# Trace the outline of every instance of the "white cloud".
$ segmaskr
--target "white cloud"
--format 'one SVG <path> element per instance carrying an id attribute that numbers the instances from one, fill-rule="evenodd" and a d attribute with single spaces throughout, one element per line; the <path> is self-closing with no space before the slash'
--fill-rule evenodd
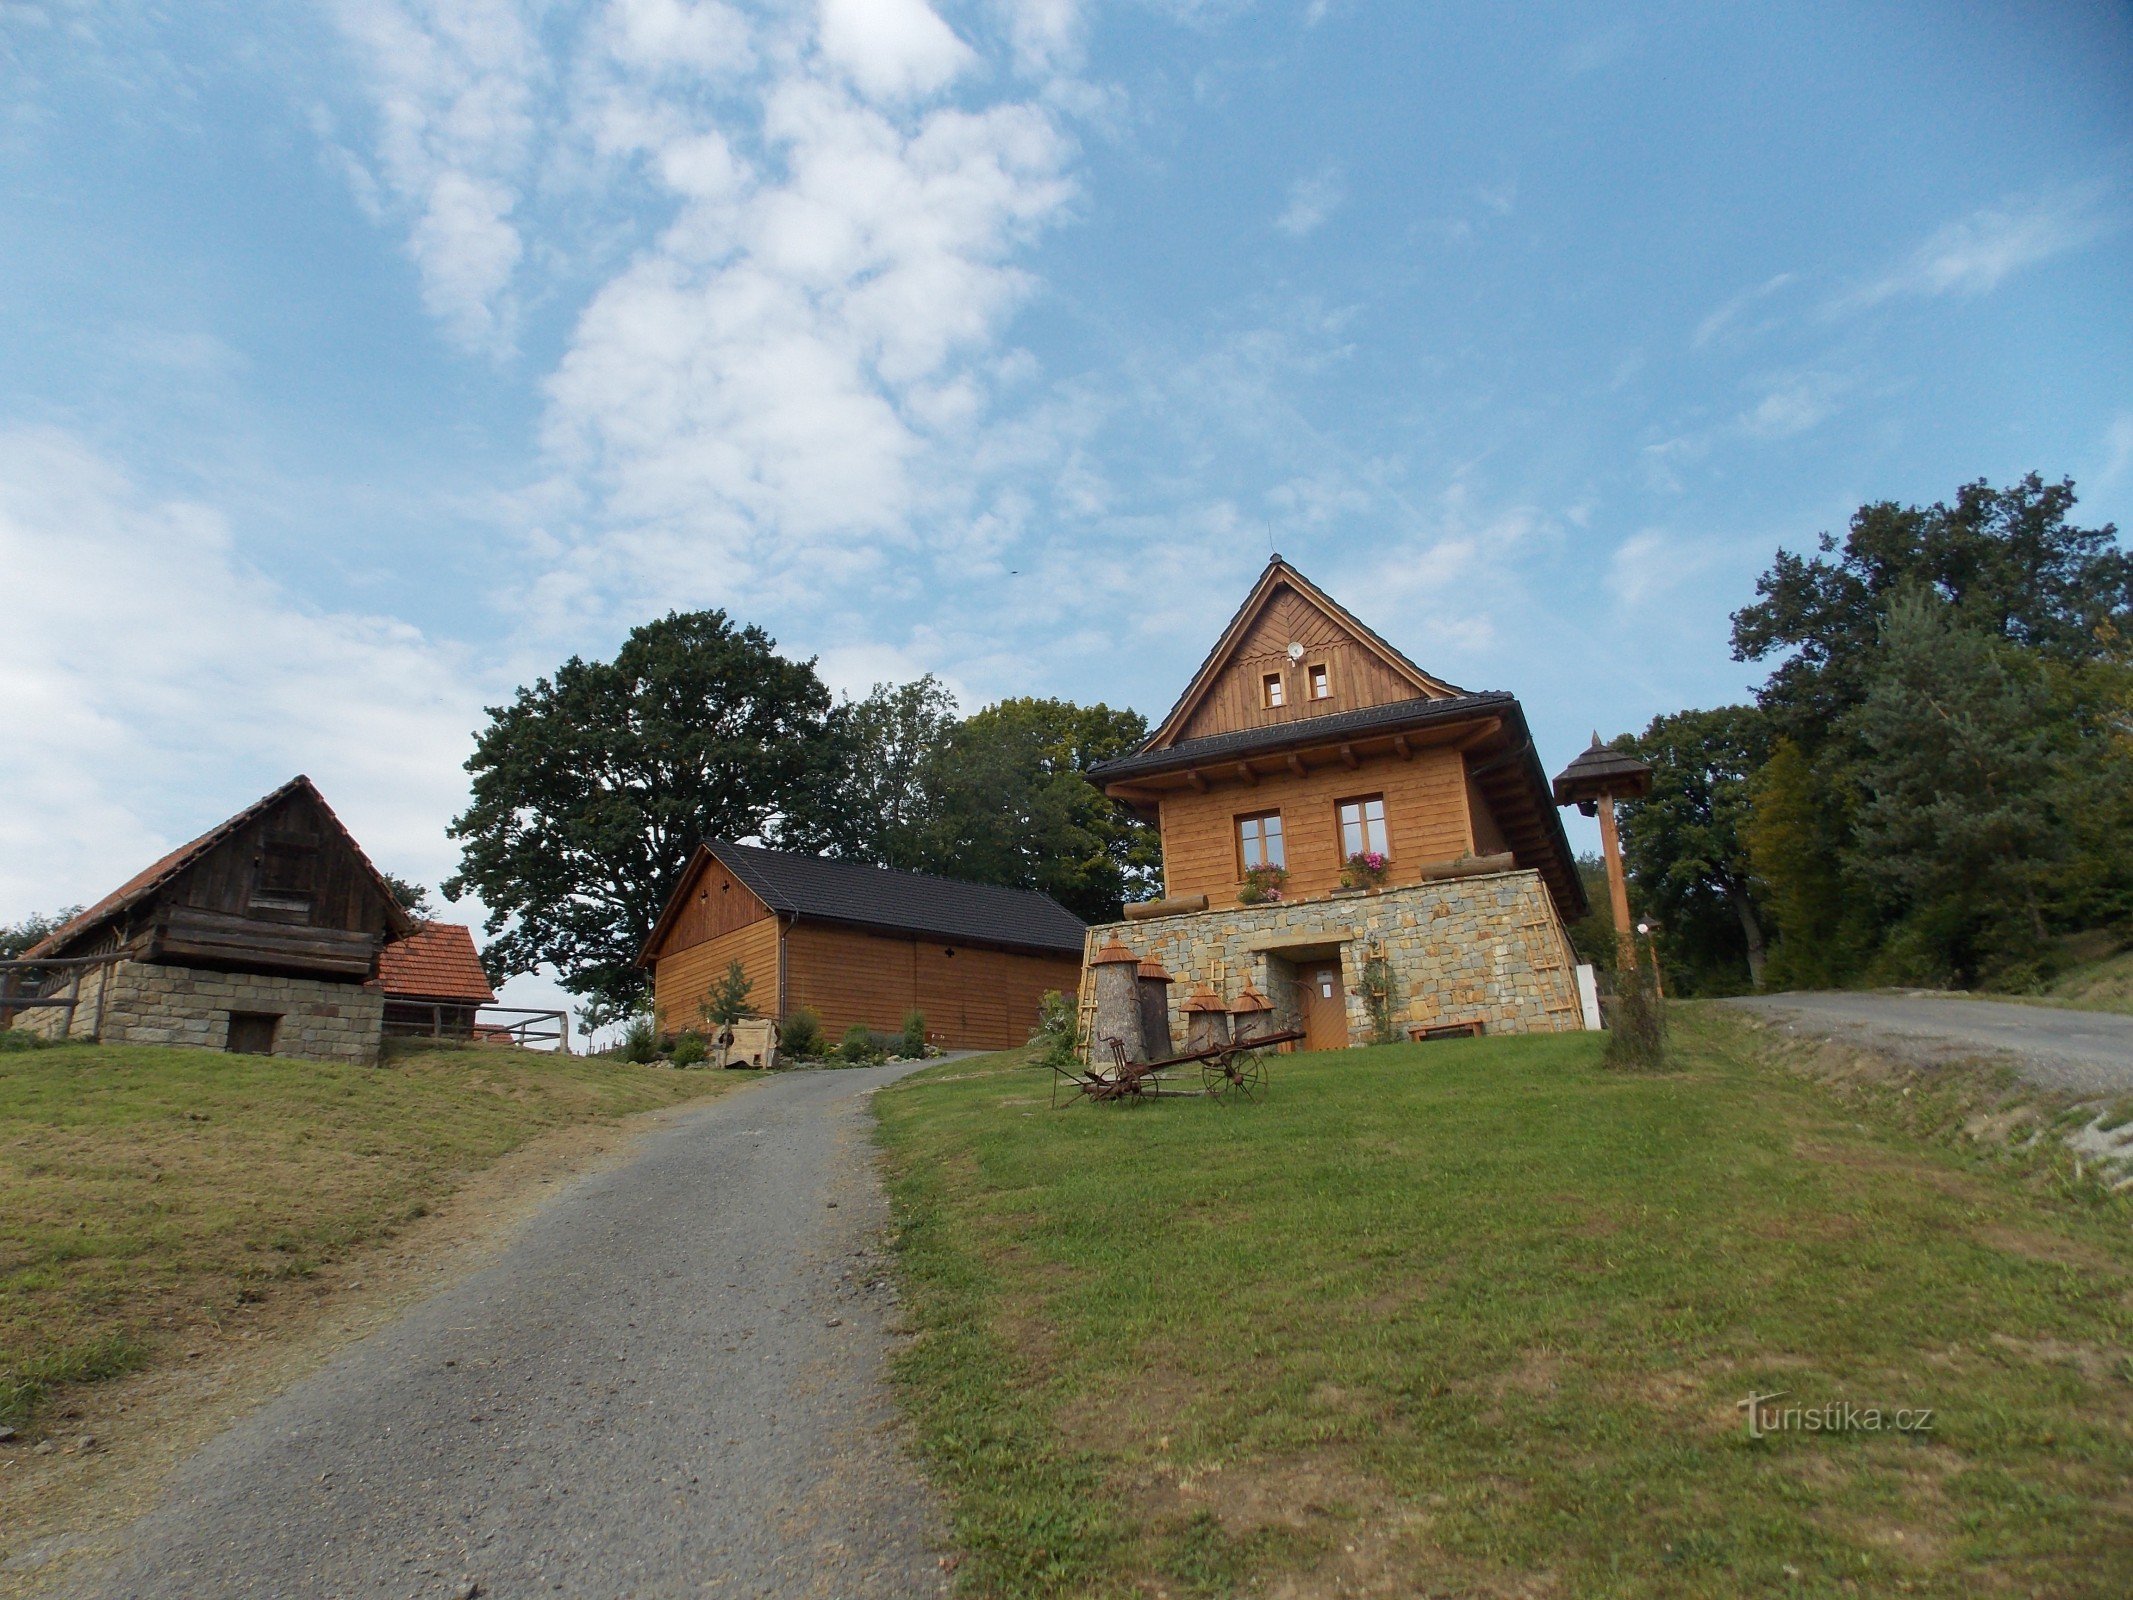
<path id="1" fill-rule="evenodd" d="M 1737 427 L 1749 437 L 1768 440 L 1790 438 L 1812 430 L 1836 411 L 1838 398 L 1848 386 L 1846 381 L 1832 374 L 1813 371 L 1786 375 L 1771 384 L 1758 402 L 1738 418 Z"/>
<path id="2" fill-rule="evenodd" d="M 382 205 L 411 218 L 407 249 L 420 274 L 425 306 L 462 348 L 501 354 L 513 346 L 517 312 L 511 286 L 525 250 L 515 215 L 533 154 L 536 130 L 536 91 L 547 67 L 532 20 L 510 0 L 337 0 L 336 17 L 364 65 L 376 104 L 375 174 L 363 169 Z"/>
<path id="3" fill-rule="evenodd" d="M 1696 329 L 1692 342 L 1694 348 L 1705 348 L 1722 334 L 1737 331 L 1740 318 L 1749 308 L 1783 290 L 1795 281 L 1795 275 L 1788 272 L 1775 275 L 1758 285 L 1734 295 L 1705 317 Z M 1774 324 L 1767 321 L 1748 331 L 1757 332 L 1765 331 Z"/>
<path id="4" fill-rule="evenodd" d="M 1344 201 L 1346 189 L 1339 169 L 1329 166 L 1291 183 L 1285 208 L 1276 220 L 1276 227 L 1294 237 L 1304 237 L 1319 228 Z"/>
<path id="5" fill-rule="evenodd" d="M 223 517 L 206 505 L 146 496 L 121 470 L 65 433 L 39 428 L 0 433 L 0 566 L 38 604 L 17 607 L 0 636 L 0 695 L 10 707 L 10 758 L 0 765 L 0 907 L 28 910 L 98 896 L 188 835 L 171 827 L 208 826 L 299 771 L 309 772 L 380 864 L 435 883 L 451 864 L 442 828 L 465 801 L 464 761 L 483 700 L 458 653 L 393 620 L 305 608 L 241 560 Z"/>
<path id="6" fill-rule="evenodd" d="M 976 61 L 973 53 L 923 0 L 821 0 L 820 45 L 825 56 L 844 70 L 863 93 L 877 100 L 897 100 L 938 93 Z"/>
<path id="7" fill-rule="evenodd" d="M 2092 485 L 2098 489 L 2115 487 L 2133 473 L 2133 411 L 2117 413 L 2106 431 L 2104 441 L 2105 458 L 2103 466 L 2092 476 Z"/>
<path id="8" fill-rule="evenodd" d="M 1904 263 L 1876 280 L 1839 297 L 1830 308 L 1839 312 L 1863 309 L 1900 296 L 1976 295 L 1988 292 L 2015 273 L 2086 244 L 2108 231 L 2112 224 L 2101 211 L 2102 185 L 2092 184 L 2058 189 L 1983 209 L 1939 229 Z"/>

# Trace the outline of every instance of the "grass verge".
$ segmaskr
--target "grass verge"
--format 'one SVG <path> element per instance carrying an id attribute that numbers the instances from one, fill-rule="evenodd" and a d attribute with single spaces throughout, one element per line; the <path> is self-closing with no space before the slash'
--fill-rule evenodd
<path id="1" fill-rule="evenodd" d="M 2031 1594 L 2116 1596 L 2133 1591 L 2133 1256 L 2127 1203 L 2074 1180 L 2062 1145 L 1979 1141 L 1900 1094 L 1855 1094 L 1791 1070 L 1770 1041 L 1716 1009 L 1677 1010 L 1673 1069 L 1649 1075 L 1604 1072 L 1590 1037 L 1500 1039 L 1289 1058 L 1261 1103 L 1046 1110 L 1044 1082 L 1014 1055 L 956 1062 L 877 1096 L 915 1337 L 896 1372 L 932 1471 L 950 1494 L 969 1593 L 993 1595 Z M 1781 1405 L 1879 1410 L 1884 1426 L 1748 1437 L 1742 1399 L 1782 1391 Z M 1894 1430 L 1897 1408 L 1932 1411 L 1930 1427 Z"/>
<path id="2" fill-rule="evenodd" d="M 186 1331 L 221 1326 L 272 1292 L 424 1213 L 463 1178 L 543 1131 L 668 1105 L 724 1086 L 720 1076 L 521 1051 L 450 1049 L 401 1053 L 383 1067 L 357 1067 L 168 1048 L 82 1045 L 0 1053 L 0 1424 L 27 1428 L 56 1389 L 120 1375 L 153 1361 Z"/>

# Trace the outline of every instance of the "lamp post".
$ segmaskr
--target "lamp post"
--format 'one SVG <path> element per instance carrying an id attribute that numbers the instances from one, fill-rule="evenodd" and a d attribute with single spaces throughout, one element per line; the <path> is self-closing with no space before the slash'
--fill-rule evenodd
<path id="1" fill-rule="evenodd" d="M 1623 973 L 1634 973 L 1637 966 L 1635 938 L 1630 921 L 1626 882 L 1615 812 L 1616 799 L 1639 799 L 1650 792 L 1653 768 L 1633 756 L 1604 746 L 1595 730 L 1590 747 L 1553 780 L 1553 796 L 1558 807 L 1576 806 L 1584 816 L 1598 816 L 1614 926 L 1616 931 L 1619 964 Z"/>

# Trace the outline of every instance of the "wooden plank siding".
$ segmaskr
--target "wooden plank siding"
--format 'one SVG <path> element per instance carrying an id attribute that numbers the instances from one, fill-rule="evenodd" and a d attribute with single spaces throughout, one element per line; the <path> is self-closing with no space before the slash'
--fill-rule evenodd
<path id="1" fill-rule="evenodd" d="M 779 1014 L 781 989 L 781 945 L 779 920 L 765 911 L 759 918 L 700 942 L 670 947 L 658 956 L 654 969 L 655 1017 L 662 1032 L 704 1028 L 700 1007 L 737 959 L 751 982 L 750 1006 L 766 1016 Z"/>
<path id="2" fill-rule="evenodd" d="M 1342 800 L 1379 793 L 1384 796 L 1393 885 L 1419 882 L 1421 866 L 1454 858 L 1479 848 L 1470 815 L 1464 761 L 1457 751 L 1441 747 L 1418 749 L 1411 759 L 1364 757 L 1354 770 L 1338 762 L 1257 784 L 1217 783 L 1205 793 L 1165 793 L 1160 804 L 1167 896 L 1206 894 L 1213 906 L 1234 904 L 1241 880 L 1236 833 L 1237 817 L 1278 809 L 1281 813 L 1289 879 L 1284 893 L 1291 899 L 1323 895 L 1339 885 L 1342 856 L 1337 804 Z"/>
<path id="3" fill-rule="evenodd" d="M 741 929 L 771 914 L 769 907 L 715 858 L 707 860 L 681 888 L 686 900 L 665 931 L 655 954 L 684 949 Z"/>
<path id="4" fill-rule="evenodd" d="M 946 1048 L 999 1049 L 1023 1044 L 1034 1026 L 1040 997 L 1049 989 L 1073 998 L 1081 975 L 1078 955 L 1037 955 L 802 921 L 785 934 L 787 1008 L 808 1007 L 820 1017 L 825 1033 L 834 1041 L 856 1024 L 896 1032 L 913 1008 L 925 1013 L 929 1040 Z"/>
<path id="5" fill-rule="evenodd" d="M 1421 698 L 1414 683 L 1317 606 L 1288 588 L 1277 589 L 1262 613 L 1236 645 L 1228 661 L 1178 731 L 1180 741 Z M 1263 680 L 1274 671 L 1283 674 L 1287 703 L 1276 709 L 1263 704 Z M 1328 670 L 1330 698 L 1313 701 L 1309 697 L 1309 667 L 1323 664 Z M 1306 645 L 1303 660 L 1291 663 L 1286 652 L 1291 641 Z"/>

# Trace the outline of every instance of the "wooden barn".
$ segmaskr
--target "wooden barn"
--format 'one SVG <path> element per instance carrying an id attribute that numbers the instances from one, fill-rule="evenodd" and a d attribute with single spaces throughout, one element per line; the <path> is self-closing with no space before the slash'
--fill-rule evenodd
<path id="1" fill-rule="evenodd" d="M 1004 1048 L 1027 1041 L 1046 990 L 1074 996 L 1080 972 L 1084 923 L 1046 895 L 714 840 L 697 849 L 644 948 L 640 963 L 653 972 L 657 1018 L 664 1032 L 702 1027 L 703 1002 L 738 960 L 751 981 L 751 1007 L 781 1021 L 802 1007 L 814 1011 L 833 1040 L 857 1023 L 883 1031 L 898 1031 L 912 1010 L 924 1013 L 929 1041 L 944 1048 Z"/>
<path id="2" fill-rule="evenodd" d="M 47 969 L 44 998 L 72 1002 L 24 1010 L 12 1025 L 26 1031 L 120 1042 L 180 1044 L 250 1053 L 363 1061 L 377 1058 L 384 996 L 371 984 L 385 943 L 412 935 L 417 925 L 308 778 L 300 776 L 138 874 L 24 953 L 22 960 L 73 963 Z"/>

